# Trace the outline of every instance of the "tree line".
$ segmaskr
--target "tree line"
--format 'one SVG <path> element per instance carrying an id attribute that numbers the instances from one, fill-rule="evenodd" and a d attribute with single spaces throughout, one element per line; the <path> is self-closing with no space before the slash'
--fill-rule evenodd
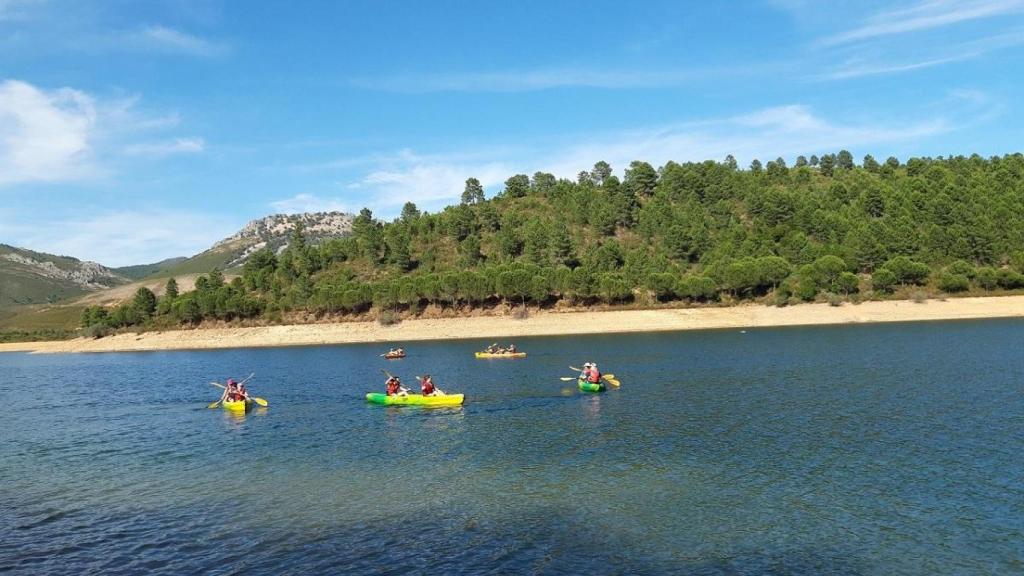
<path id="1" fill-rule="evenodd" d="M 216 270 L 198 279 L 195 290 L 180 294 L 169 285 L 161 299 L 142 288 L 131 301 L 111 310 L 92 308 L 83 313 L 83 325 L 118 327 L 150 323 L 188 323 L 263 317 L 272 321 L 294 312 L 318 314 L 416 313 L 428 305 L 461 309 L 503 304 L 549 306 L 562 302 L 575 305 L 756 300 L 780 305 L 819 299 L 882 297 L 912 287 L 945 293 L 1024 289 L 1024 155 L 983 158 L 979 156 L 878 161 L 866 155 L 858 166 L 849 151 L 797 159 L 792 168 L 781 158 L 741 169 L 730 155 L 723 162 L 668 163 L 658 169 L 643 161 L 631 162 L 620 180 L 605 161 L 569 180 L 541 172 L 511 176 L 497 195 L 489 199 L 478 179 L 468 178 L 459 203 L 432 215 L 407 202 L 395 220 L 383 223 L 365 208 L 354 218 L 351 235 L 310 244 L 299 226 L 282 252 L 263 250 L 253 254 L 230 283 Z"/>

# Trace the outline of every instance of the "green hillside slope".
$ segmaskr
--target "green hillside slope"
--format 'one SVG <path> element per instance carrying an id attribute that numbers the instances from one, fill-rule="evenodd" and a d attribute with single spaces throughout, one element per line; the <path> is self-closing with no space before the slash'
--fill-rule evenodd
<path id="1" fill-rule="evenodd" d="M 503 303 L 536 306 L 614 304 L 646 305 L 675 301 L 762 301 L 781 305 L 803 301 L 884 298 L 892 294 L 977 292 L 1024 289 L 1024 156 L 891 159 L 881 164 L 869 156 L 858 166 L 846 151 L 808 160 L 800 157 L 792 169 L 780 159 L 741 170 L 733 162 L 669 163 L 657 170 L 644 162 L 632 162 L 621 181 L 603 161 L 573 181 L 542 173 L 510 176 L 499 196 L 487 201 L 477 181 L 468 180 L 462 203 L 435 214 L 421 214 L 410 202 L 395 222 L 379 222 L 365 209 L 352 223 L 352 236 L 312 245 L 297 233 L 285 251 L 260 250 L 245 262 L 242 277 L 226 285 L 219 275 L 196 282 L 196 291 L 165 299 L 142 315 L 126 310 L 96 321 L 117 325 L 147 321 L 196 322 L 208 318 L 227 319 L 303 311 L 319 314 L 416 313 L 428 305 L 463 310 Z"/>
<path id="2" fill-rule="evenodd" d="M 42 253 L 0 244 L 0 308 L 29 304 L 52 303 L 68 299 L 90 291 L 98 290 L 127 283 L 127 279 L 97 264 L 68 257 Z"/>

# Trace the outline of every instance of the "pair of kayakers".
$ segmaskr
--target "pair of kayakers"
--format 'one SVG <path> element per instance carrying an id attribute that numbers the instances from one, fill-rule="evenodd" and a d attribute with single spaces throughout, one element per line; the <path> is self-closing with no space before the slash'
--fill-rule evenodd
<path id="1" fill-rule="evenodd" d="M 408 394 L 409 389 L 403 387 L 399 378 L 391 374 L 385 383 L 386 394 L 389 396 L 396 396 L 394 395 L 404 396 Z M 423 396 L 444 395 L 444 392 L 437 388 L 434 383 L 431 376 L 428 374 L 418 378 L 421 384 L 421 392 Z"/>
<path id="2" fill-rule="evenodd" d="M 583 365 L 581 373 L 578 378 L 587 382 L 597 384 L 601 382 L 601 374 L 596 363 L 588 362 Z"/>
<path id="3" fill-rule="evenodd" d="M 221 401 L 229 401 L 234 402 L 239 401 L 248 400 L 249 396 L 246 390 L 244 383 L 239 383 L 228 377 Z"/>

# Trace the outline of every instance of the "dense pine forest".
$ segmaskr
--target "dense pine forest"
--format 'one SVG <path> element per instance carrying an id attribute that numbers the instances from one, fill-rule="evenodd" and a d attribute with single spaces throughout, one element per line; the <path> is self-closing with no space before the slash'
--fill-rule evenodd
<path id="1" fill-rule="evenodd" d="M 881 163 L 867 155 L 858 166 L 849 152 L 799 159 L 790 167 L 782 158 L 741 169 L 731 156 L 721 162 L 669 163 L 657 169 L 645 162 L 631 162 L 621 180 L 604 161 L 570 181 L 545 173 L 512 175 L 491 199 L 475 178 L 467 179 L 460 203 L 430 215 L 408 202 L 396 220 L 382 223 L 364 208 L 355 220 L 351 236 L 310 244 L 299 229 L 283 252 L 262 251 L 253 256 L 229 283 L 217 269 L 198 280 L 195 291 L 180 294 L 173 284 L 162 299 L 141 288 L 132 301 L 114 309 L 90 308 L 83 315 L 83 326 L 99 329 L 144 324 L 161 325 L 255 318 L 273 322 L 315 315 L 374 317 L 384 322 L 441 308 L 463 313 L 496 306 L 537 307 L 758 301 L 779 305 L 818 300 L 853 300 L 922 294 L 1024 289 L 1024 156 L 888 159 Z"/>

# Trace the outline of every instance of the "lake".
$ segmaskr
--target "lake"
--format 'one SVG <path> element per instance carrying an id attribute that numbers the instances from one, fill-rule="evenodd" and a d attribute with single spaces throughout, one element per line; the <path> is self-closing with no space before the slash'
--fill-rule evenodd
<path id="1" fill-rule="evenodd" d="M 385 362 L 381 345 L 66 355 L 0 354 L 0 572 L 35 574 L 999 574 L 1024 573 L 1024 320 L 1001 320 L 518 339 L 526 360 L 475 360 L 472 354 L 490 341 L 403 343 L 409 358 Z M 383 368 L 405 377 L 430 372 L 445 391 L 466 393 L 467 404 L 455 410 L 368 406 L 363 395 L 383 389 Z M 240 416 L 205 407 L 221 393 L 208 382 L 252 373 L 249 391 L 270 401 L 270 407 Z M 587 396 L 558 378 L 589 359 L 617 376 L 623 387 Z"/>

